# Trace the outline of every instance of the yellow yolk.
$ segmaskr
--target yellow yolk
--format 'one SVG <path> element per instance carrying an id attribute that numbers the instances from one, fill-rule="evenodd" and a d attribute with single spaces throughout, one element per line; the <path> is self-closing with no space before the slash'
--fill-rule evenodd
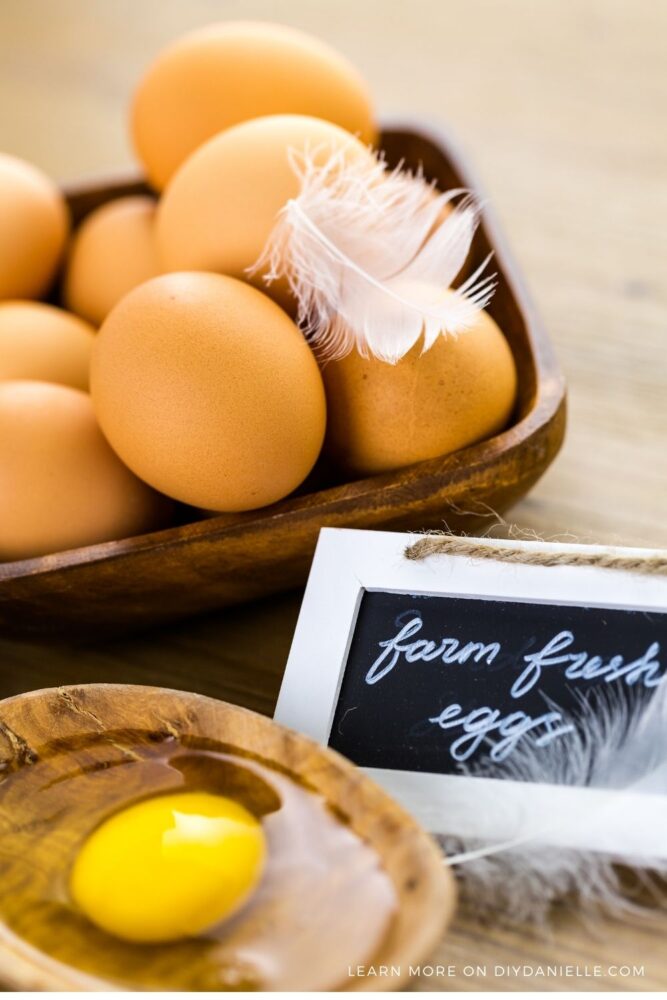
<path id="1" fill-rule="evenodd" d="M 71 873 L 70 890 L 75 904 L 99 927 L 120 937 L 137 942 L 162 942 L 198 934 L 227 917 L 244 903 L 260 880 L 266 853 L 265 838 L 259 821 L 240 804 L 222 796 L 203 792 L 188 792 L 154 797 L 118 812 L 93 832 L 79 852 Z"/>

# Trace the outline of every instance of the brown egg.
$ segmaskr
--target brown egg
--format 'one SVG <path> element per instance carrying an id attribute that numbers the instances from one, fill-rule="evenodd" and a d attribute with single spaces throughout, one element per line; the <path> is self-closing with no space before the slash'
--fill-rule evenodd
<path id="1" fill-rule="evenodd" d="M 132 109 L 132 132 L 136 150 L 153 185 L 160 191 L 193 151 L 222 130 L 246 120 L 273 114 L 305 114 L 330 121 L 359 136 L 363 143 L 373 143 L 377 137 L 373 112 L 367 86 L 349 61 L 318 39 L 286 26 L 248 22 L 225 22 L 199 29 L 173 43 L 159 55 L 138 86 Z"/>
<path id="2" fill-rule="evenodd" d="M 53 182 L 41 171 L 32 165 L 15 157 L 0 153 L 0 299 L 38 298 L 48 290 L 61 260 L 69 228 L 69 216 L 63 197 Z"/>
<path id="3" fill-rule="evenodd" d="M 425 354 L 420 343 L 394 365 L 372 358 L 364 358 L 356 350 L 340 360 L 328 362 L 323 368 L 328 408 L 326 451 L 347 474 L 358 476 L 375 474 L 446 454 L 493 435 L 505 427 L 513 409 L 517 385 L 515 364 L 507 341 L 496 324 L 487 313 L 480 311 L 473 326 L 456 336 L 440 336 Z"/>
<path id="4" fill-rule="evenodd" d="M 126 469 L 108 445 L 96 422 L 90 397 L 86 393 L 64 386 L 34 381 L 9 381 L 0 383 L 0 560 L 11 560 L 27 558 L 134 535 L 162 525 L 171 506 Z"/>
<path id="5" fill-rule="evenodd" d="M 154 199 L 146 196 L 128 196 L 109 202 L 89 214 L 74 235 L 66 267 L 63 296 L 65 303 L 69 309 L 99 326 L 111 309 L 128 291 L 159 273 L 154 227 L 156 204 Z"/>
<path id="6" fill-rule="evenodd" d="M 157 277 L 131 292 L 111 312 L 95 341 L 91 372 L 91 388 L 98 419 L 113 448 L 137 475 L 164 493 L 193 506 L 228 512 L 251 509 L 272 503 L 294 490 L 309 473 L 320 451 L 325 429 L 325 402 L 322 381 L 315 359 L 296 325 L 272 300 L 247 284 L 217 274 L 183 273 Z"/>
<path id="7" fill-rule="evenodd" d="M 0 380 L 27 379 L 58 383 L 85 390 L 88 388 L 90 359 L 95 329 L 82 319 L 52 305 L 29 301 L 0 301 Z"/>
<path id="8" fill-rule="evenodd" d="M 217 136 L 195 152 L 180 169 L 163 195 L 157 215 L 157 239 L 161 262 L 165 271 L 192 270 L 215 271 L 249 281 L 247 271 L 261 255 L 279 212 L 288 200 L 299 192 L 299 181 L 288 159 L 289 150 L 315 149 L 324 158 L 339 149 L 346 149 L 349 156 L 369 156 L 368 151 L 353 136 L 336 126 L 314 118 L 292 115 L 263 117 L 237 126 Z M 263 287 L 259 275 L 254 282 Z"/>

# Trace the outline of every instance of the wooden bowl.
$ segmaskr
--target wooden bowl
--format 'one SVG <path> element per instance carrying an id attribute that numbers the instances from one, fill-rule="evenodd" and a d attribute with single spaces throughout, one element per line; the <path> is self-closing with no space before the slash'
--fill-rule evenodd
<path id="1" fill-rule="evenodd" d="M 395 891 L 398 907 L 379 946 L 370 957 L 374 967 L 391 966 L 401 971 L 389 976 L 348 978 L 346 957 L 342 981 L 322 983 L 314 966 L 308 967 L 311 924 L 328 926 L 334 906 L 340 915 L 355 903 L 349 885 L 347 840 L 336 869 L 327 876 L 326 890 L 317 895 L 317 909 L 288 940 L 302 979 L 297 989 L 348 989 L 358 991 L 401 988 L 408 981 L 410 969 L 425 959 L 439 940 L 453 912 L 456 897 L 453 878 L 433 840 L 409 816 L 356 767 L 336 753 L 247 710 L 198 695 L 157 688 L 126 685 L 91 685 L 49 689 L 18 696 L 0 703 L 0 899 L 0 984 L 16 990 L 93 990 L 158 988 L 177 968 L 184 989 L 201 988 L 203 961 L 210 977 L 210 943 L 173 942 L 168 945 L 127 945 L 85 923 L 77 937 L 68 931 L 68 910 L 58 902 L 56 889 L 45 904 L 40 895 L 49 858 L 70 856 L 81 838 L 81 816 L 89 829 L 93 794 L 108 813 L 137 797 L 137 770 L 162 741 L 221 748 L 288 774 L 321 797 L 376 854 Z M 274 934 L 278 922 L 259 906 L 252 925 Z M 11 864 L 18 855 L 32 858 L 29 871 L 18 884 Z M 108 977 L 90 969 L 96 948 L 112 973 Z M 16 932 L 22 913 L 32 944 Z M 75 779 L 82 774 L 87 782 L 83 798 Z M 34 944 L 48 941 L 51 955 Z M 163 783 L 149 790 L 168 791 Z"/>
<path id="2" fill-rule="evenodd" d="M 304 583 L 321 526 L 417 530 L 447 526 L 454 530 L 474 526 L 474 513 L 489 507 L 500 513 L 523 496 L 539 478 L 560 449 L 565 429 L 565 389 L 548 338 L 534 311 L 497 224 L 487 206 L 473 248 L 473 265 L 493 250 L 499 284 L 489 310 L 509 340 L 519 372 L 518 402 L 512 423 L 502 434 L 457 452 L 392 472 L 352 482 L 339 482 L 321 462 L 301 491 L 270 507 L 241 515 L 223 515 L 138 537 L 86 547 L 36 559 L 0 564 L 0 627 L 16 634 L 118 632 L 256 598 Z M 401 161 L 414 168 L 422 163 L 425 173 L 442 188 L 467 187 L 479 193 L 479 187 L 449 139 L 439 131 L 411 126 L 386 128 L 381 143 L 391 165 Z M 76 222 L 97 206 L 119 196 L 147 190 L 136 180 L 92 184 L 71 189 L 67 197 Z M 193 516 L 183 510 L 182 521 Z"/>

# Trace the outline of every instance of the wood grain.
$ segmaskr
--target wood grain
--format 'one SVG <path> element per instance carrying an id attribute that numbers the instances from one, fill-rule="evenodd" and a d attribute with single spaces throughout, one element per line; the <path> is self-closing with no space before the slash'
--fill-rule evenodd
<path id="1" fill-rule="evenodd" d="M 650 0 L 539 0 L 469 0 L 464 4 L 436 0 L 187 0 L 63 0 L 48 6 L 41 0 L 3 0 L 0 11 L 0 130 L 6 150 L 33 159 L 63 181 L 132 165 L 124 111 L 136 75 L 160 46 L 183 31 L 220 17 L 260 17 L 284 21 L 317 33 L 346 53 L 369 78 L 384 116 L 427 116 L 450 125 L 461 139 L 503 224 L 568 380 L 569 421 L 565 445 L 556 462 L 530 494 L 507 515 L 511 521 L 551 537 L 667 546 L 666 494 L 667 382 L 665 261 L 667 254 L 667 134 L 663 122 L 667 98 L 667 5 Z M 0 687 L 7 694 L 51 684 L 113 679 L 191 688 L 271 711 L 301 598 L 296 593 L 128 638 L 76 644 L 0 642 Z M 658 990 L 667 988 L 666 926 L 603 922 L 586 929 L 565 913 L 546 942 L 529 927 L 513 932 L 481 927 L 461 915 L 432 960 L 447 973 L 420 978 L 418 990 Z M 529 974 L 549 962 L 576 970 L 598 965 L 601 975 L 582 978 L 563 971 L 547 980 Z M 627 980 L 609 969 L 636 961 L 645 974 Z M 494 963 L 521 966 L 515 974 L 493 976 Z M 480 531 L 494 518 L 479 514 Z"/>
<path id="2" fill-rule="evenodd" d="M 0 565 L 0 627 L 15 634 L 34 635 L 46 632 L 79 634 L 141 627 L 279 592 L 304 583 L 321 526 L 423 530 L 440 526 L 445 518 L 454 529 L 468 529 L 477 520 L 469 511 L 492 509 L 502 511 L 526 493 L 553 460 L 562 443 L 565 426 L 565 387 L 548 339 L 492 213 L 486 207 L 468 259 L 473 271 L 492 254 L 498 283 L 489 311 L 508 339 L 516 363 L 518 379 L 517 401 L 509 425 L 499 434 L 458 451 L 378 476 L 347 482 L 322 457 L 297 494 L 267 508 L 238 515 L 226 514 L 189 524 L 194 512 L 183 509 L 179 525 L 147 535 Z M 381 145 L 391 166 L 403 162 L 413 170 L 420 169 L 443 190 L 465 188 L 483 192 L 444 131 L 409 125 L 382 130 Z M 88 183 L 70 190 L 68 200 L 75 223 L 100 204 L 141 190 L 135 182 Z"/>
<path id="3" fill-rule="evenodd" d="M 273 980 L 264 981 L 262 939 L 273 925 L 273 935 L 288 936 L 301 979 L 297 988 L 368 990 L 399 987 L 407 982 L 409 966 L 426 958 L 454 912 L 455 884 L 434 842 L 379 788 L 342 757 L 254 713 L 204 697 L 165 689 L 122 685 L 92 685 L 25 694 L 0 703 L 0 874 L 7 891 L 0 905 L 0 983 L 22 989 L 113 989 L 119 984 L 128 988 L 225 989 L 216 971 L 220 944 L 242 968 L 245 954 L 257 954 L 244 973 L 261 988 Z M 259 816 L 292 811 L 290 838 L 303 837 L 300 821 L 313 830 L 314 815 L 301 814 L 298 796 L 292 800 L 276 778 L 275 790 L 270 783 L 271 768 L 277 768 L 330 805 L 330 823 L 345 825 L 375 851 L 391 882 L 397 907 L 378 942 L 373 930 L 363 960 L 402 967 L 404 974 L 385 983 L 376 979 L 348 977 L 346 956 L 338 954 L 336 979 L 322 982 L 318 961 L 311 957 L 313 928 L 319 923 L 323 939 L 339 920 L 349 924 L 351 844 L 330 853 L 326 882 L 309 883 L 307 871 L 298 893 L 307 898 L 309 884 L 318 908 L 303 921 L 304 897 L 290 904 L 288 884 L 275 904 L 259 891 L 257 905 L 249 904 L 241 929 L 233 921 L 217 942 L 214 935 L 139 948 L 101 932 L 64 902 L 67 890 L 60 885 L 82 839 L 108 814 L 151 793 L 191 787 L 231 796 Z M 377 880 L 376 873 L 357 857 L 351 868 L 362 881 Z M 225 759 L 197 756 L 197 751 L 232 754 Z M 327 944 L 328 960 L 337 947 L 334 938 Z M 233 941 L 240 941 L 240 959 L 234 959 Z M 373 894 L 377 903 L 388 896 Z"/>

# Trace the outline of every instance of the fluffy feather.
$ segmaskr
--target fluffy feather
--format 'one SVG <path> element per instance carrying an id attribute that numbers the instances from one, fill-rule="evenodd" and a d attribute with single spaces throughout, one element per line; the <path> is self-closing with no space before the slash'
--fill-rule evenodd
<path id="1" fill-rule="evenodd" d="M 449 289 L 466 260 L 479 219 L 479 208 L 472 197 L 461 189 L 437 194 L 421 175 L 397 169 L 389 172 L 383 160 L 370 156 L 349 159 L 342 150 L 323 158 L 321 149 L 290 154 L 290 163 L 300 179 L 300 193 L 282 210 L 264 252 L 250 271 L 264 271 L 267 284 L 285 275 L 298 305 L 298 318 L 319 355 L 325 359 L 342 357 L 355 347 L 365 356 L 372 355 L 394 364 L 423 337 L 423 350 L 428 350 L 440 334 L 457 334 L 471 324 L 478 309 L 486 307 L 495 289 L 494 275 L 483 276 L 489 259 L 455 292 Z M 442 221 L 443 209 L 452 202 L 452 209 Z"/>
<path id="2" fill-rule="evenodd" d="M 441 837 L 450 864 L 457 866 L 465 901 L 476 913 L 546 927 L 553 904 L 565 900 L 575 903 L 584 916 L 601 911 L 617 916 L 648 912 L 631 898 L 633 889 L 651 893 L 655 904 L 664 908 L 667 871 L 667 849 L 659 858 L 632 847 L 622 857 L 555 846 L 570 841 L 585 821 L 589 834 L 604 830 L 632 811 L 640 828 L 636 795 L 667 796 L 667 684 L 663 680 L 650 700 L 629 702 L 617 693 L 599 694 L 589 702 L 582 698 L 579 722 L 567 741 L 555 741 L 543 747 L 525 742 L 502 765 L 484 766 L 474 772 L 476 776 L 604 789 L 616 793 L 604 798 L 602 808 L 574 815 L 516 817 L 516 837 L 497 845 Z M 475 801 L 457 804 L 458 810 L 479 808 Z M 634 871 L 634 886 L 628 885 L 627 870 Z"/>

